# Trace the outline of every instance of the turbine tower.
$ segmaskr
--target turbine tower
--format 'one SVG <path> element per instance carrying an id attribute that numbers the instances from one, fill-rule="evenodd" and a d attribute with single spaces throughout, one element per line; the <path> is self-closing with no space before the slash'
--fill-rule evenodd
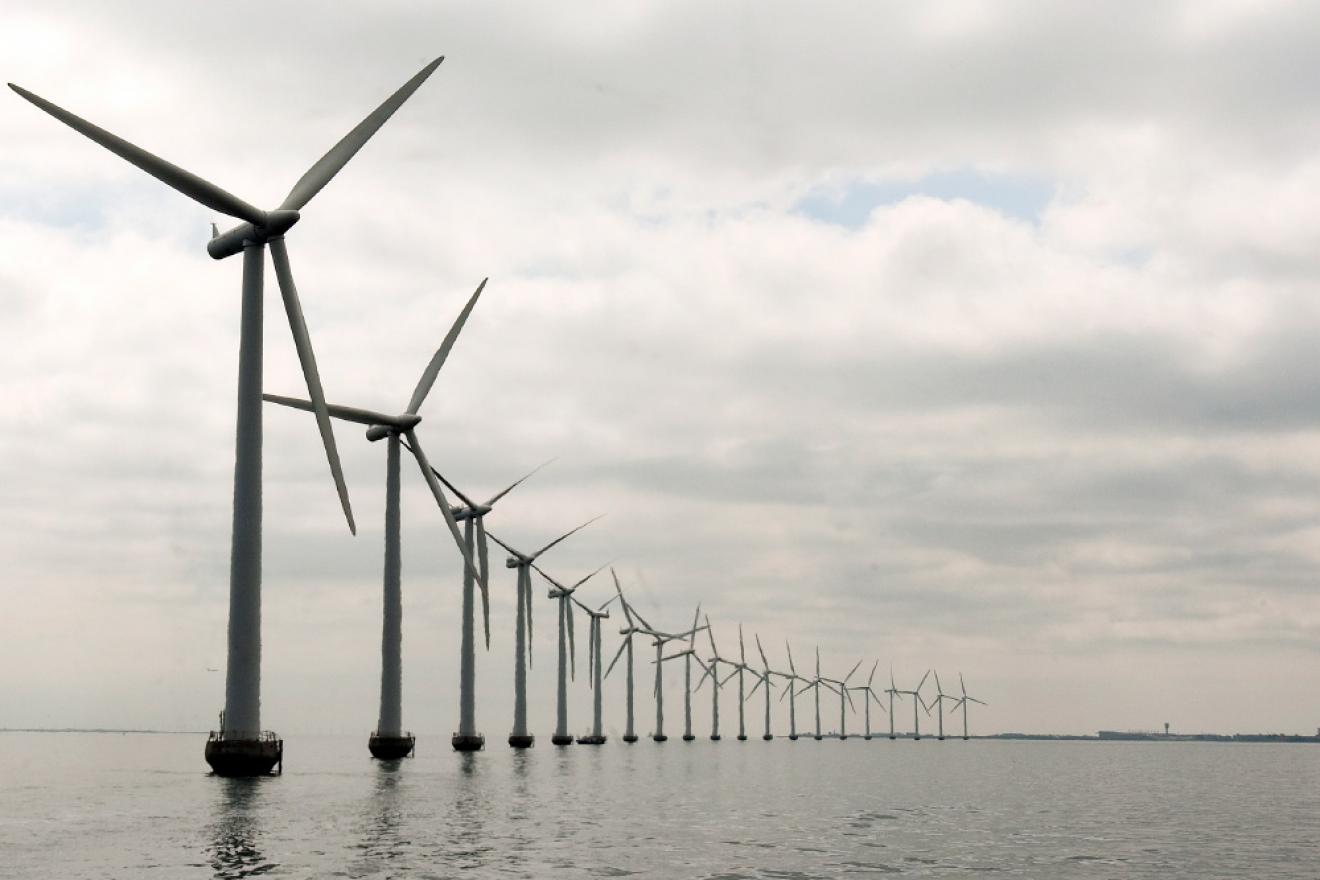
<path id="1" fill-rule="evenodd" d="M 716 742 L 721 740 L 719 724 L 719 691 L 724 687 L 718 676 L 718 664 L 723 663 L 732 668 L 736 668 L 737 664 L 733 661 L 724 658 L 719 655 L 713 636 L 713 631 L 707 614 L 706 619 L 706 629 L 711 647 L 711 656 L 709 660 L 709 665 L 703 664 L 705 671 L 695 690 L 699 690 L 708 676 L 712 682 L 712 729 L 710 740 Z"/>
<path id="2" fill-rule="evenodd" d="M 211 183 L 15 85 L 9 87 L 33 105 L 181 193 L 211 209 L 243 221 L 239 226 L 212 238 L 206 249 L 215 260 L 243 253 L 237 407 L 225 706 L 219 731 L 211 733 L 205 748 L 205 759 L 218 776 L 264 775 L 282 760 L 283 743 L 274 732 L 262 731 L 260 715 L 262 492 L 263 269 L 265 248 L 269 244 L 276 277 L 332 476 L 350 532 L 355 526 L 313 351 L 289 262 L 283 237 L 300 218 L 300 212 L 443 61 L 438 57 L 390 96 L 304 173 L 276 210 L 264 211 Z"/>
<path id="3" fill-rule="evenodd" d="M 664 646 L 669 642 L 685 638 L 693 638 L 695 633 L 705 627 L 696 627 L 696 620 L 694 617 L 694 629 L 680 633 L 668 633 L 646 630 L 645 632 L 655 638 L 653 645 L 656 650 L 656 659 L 652 661 L 656 668 L 654 686 L 654 695 L 656 699 L 656 723 L 652 738 L 656 742 L 665 742 L 669 738 L 664 734 L 663 693 L 663 662 L 667 659 L 663 655 Z M 690 724 L 690 671 L 687 682 L 689 688 L 686 704 L 689 708 L 689 726 Z M 697 610 L 699 616 L 700 610 L 699 604 Z M 680 653 L 673 656 L 684 656 Z"/>
<path id="4" fill-rule="evenodd" d="M 799 695 L 809 690 L 814 691 L 815 715 L 815 733 L 813 738 L 818 741 L 823 739 L 821 730 L 819 690 L 824 681 L 820 674 L 819 646 L 816 647 L 816 672 L 814 678 L 798 692 Z M 827 689 L 832 689 L 826 684 Z"/>
<path id="5" fill-rule="evenodd" d="M 696 739 L 692 732 L 691 696 L 693 692 L 691 678 L 691 661 L 696 658 L 694 646 L 700 614 L 700 604 L 698 603 L 689 637 L 687 649 L 662 658 L 662 662 L 684 657 L 685 683 L 684 704 L 685 720 L 683 740 L 688 743 Z"/>
<path id="6" fill-rule="evenodd" d="M 860 666 L 862 661 L 860 658 L 853 668 L 843 680 L 825 678 L 821 679 L 835 686 L 840 697 L 840 716 L 839 739 L 842 741 L 847 739 L 846 728 L 846 712 L 849 705 L 854 708 L 847 683 Z"/>
<path id="7" fill-rule="evenodd" d="M 778 675 L 790 679 L 789 687 L 791 687 L 791 678 L 789 674 L 775 671 L 770 668 L 758 634 L 754 636 L 758 652 L 762 660 L 763 667 L 758 680 L 748 695 L 749 700 L 760 686 L 765 685 L 764 702 L 764 724 L 763 741 L 773 741 L 773 736 L 771 732 L 771 705 L 770 692 L 772 687 L 771 676 Z"/>
<path id="8" fill-rule="evenodd" d="M 572 603 L 574 591 L 606 567 L 607 563 L 579 580 L 570 587 L 564 586 L 534 564 L 532 565 L 552 586 L 548 593 L 548 598 L 558 600 L 558 648 L 556 728 L 551 740 L 554 745 L 565 746 L 573 743 L 573 737 L 568 731 L 567 708 L 567 688 L 569 675 L 575 680 L 575 633 Z"/>
<path id="9" fill-rule="evenodd" d="M 605 609 L 619 597 L 612 597 L 594 610 L 573 596 L 570 600 L 577 604 L 589 617 L 589 684 L 593 689 L 593 724 L 591 734 L 577 738 L 577 744 L 598 745 L 605 744 L 607 737 L 603 734 L 602 721 L 602 700 L 601 621 L 608 618 L 610 613 Z"/>
<path id="10" fill-rule="evenodd" d="M 937 688 L 937 694 L 935 698 L 932 702 L 937 706 L 938 712 L 938 740 L 942 742 L 945 738 L 943 722 L 944 711 L 943 710 L 944 701 L 957 702 L 956 698 L 952 695 L 946 694 L 942 691 L 942 686 L 938 675 L 938 671 L 934 671 L 934 675 Z"/>
<path id="11" fill-rule="evenodd" d="M 878 659 L 874 664 L 866 685 L 854 686 L 849 689 L 865 692 L 864 704 L 865 708 L 865 731 L 864 740 L 872 740 L 872 734 L 870 720 L 870 705 L 872 700 L 883 712 L 886 708 L 879 700 L 872 686 L 873 680 L 878 667 Z"/>
<path id="12" fill-rule="evenodd" d="M 325 404 L 327 412 L 334 418 L 367 426 L 366 437 L 371 443 L 385 438 L 387 448 L 381 685 L 378 722 L 367 743 L 371 754 L 378 759 L 395 760 L 413 753 L 416 739 L 403 729 L 401 719 L 402 649 L 400 446 L 406 447 L 414 456 L 459 549 L 469 576 L 473 570 L 471 549 L 459 532 L 455 518 L 415 433 L 415 429 L 421 418 L 417 413 L 429 394 L 449 354 L 486 284 L 484 279 L 463 308 L 421 375 L 404 412 L 395 416 L 354 407 Z M 291 408 L 315 412 L 315 406 L 311 401 L 263 393 L 263 400 Z"/>
<path id="13" fill-rule="evenodd" d="M 530 569 L 533 562 L 550 549 L 584 527 L 595 521 L 596 517 L 570 530 L 531 554 L 521 553 L 500 539 L 492 532 L 485 532 L 489 537 L 511 554 L 506 560 L 506 567 L 516 570 L 517 607 L 516 620 L 514 679 L 515 702 L 514 713 L 514 727 L 508 738 L 509 746 L 516 748 L 525 748 L 534 746 L 535 737 L 527 731 L 526 694 L 526 672 L 532 661 L 531 640 L 533 631 Z"/>
<path id="14" fill-rule="evenodd" d="M 462 622 L 460 648 L 460 687 L 459 728 L 451 737 L 451 745 L 457 751 L 476 751 L 484 748 L 484 735 L 477 731 L 475 719 L 475 698 L 474 593 L 476 585 L 480 586 L 482 602 L 483 622 L 486 650 L 490 645 L 489 591 L 489 551 L 483 518 L 493 510 L 494 505 L 520 484 L 551 462 L 546 461 L 482 504 L 473 501 L 432 467 L 433 474 L 463 503 L 451 511 L 456 521 L 464 523 L 463 538 L 469 559 L 476 555 L 479 561 L 479 577 L 475 577 L 471 565 L 463 565 Z"/>
<path id="15" fill-rule="evenodd" d="M 791 673 L 787 676 L 788 682 L 787 686 L 781 695 L 780 700 L 789 699 L 790 719 L 790 730 L 789 737 L 790 741 L 795 741 L 799 738 L 796 728 L 796 717 L 795 706 L 797 693 L 794 688 L 794 683 L 798 681 L 808 681 L 804 677 L 799 676 L 796 672 L 791 652 L 791 647 L 786 639 L 786 649 Z"/>
<path id="16" fill-rule="evenodd" d="M 625 637 L 604 675 L 607 677 L 626 650 L 627 656 L 626 697 L 626 726 L 623 741 L 629 744 L 635 743 L 638 738 L 635 732 L 634 697 L 634 653 L 632 636 L 639 633 L 648 634 L 654 630 L 638 611 L 623 596 L 617 575 L 611 567 L 611 572 L 627 625 L 618 632 Z M 641 627 L 637 626 L 638 620 L 642 623 Z"/>
<path id="17" fill-rule="evenodd" d="M 929 711 L 920 695 L 921 689 L 930 675 L 930 670 L 927 670 L 916 688 L 910 691 L 900 690 L 895 692 L 900 694 L 912 696 L 914 701 L 914 731 L 913 740 L 920 740 L 918 707 L 925 709 L 929 715 Z"/>
<path id="18" fill-rule="evenodd" d="M 954 710 L 961 706 L 963 719 L 963 738 L 965 741 L 969 739 L 967 715 L 967 705 L 969 702 L 976 703 L 983 706 L 988 704 L 978 699 L 969 696 L 966 691 L 965 684 L 961 673 L 959 673 L 960 685 L 962 696 L 955 701 Z"/>
<path id="19" fill-rule="evenodd" d="M 745 714 L 744 704 L 747 698 L 744 673 L 750 671 L 754 676 L 758 675 L 746 662 L 742 625 L 739 623 L 739 637 L 740 659 L 737 663 L 728 663 L 735 670 L 725 679 L 725 683 L 736 674 L 738 681 L 739 732 L 737 737 L 738 741 L 746 741 Z"/>

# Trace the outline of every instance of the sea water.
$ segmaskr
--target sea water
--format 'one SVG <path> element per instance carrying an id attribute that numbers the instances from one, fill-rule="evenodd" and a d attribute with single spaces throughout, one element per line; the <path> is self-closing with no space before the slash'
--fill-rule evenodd
<path id="1" fill-rule="evenodd" d="M 416 757 L 387 765 L 370 759 L 364 737 L 287 737 L 283 776 L 238 781 L 210 776 L 202 759 L 204 739 L 195 735 L 2 733 L 0 737 L 0 878 L 209 877 L 511 877 L 774 878 L 941 877 L 991 873 L 1007 877 L 1320 878 L 1320 745 L 1298 744 L 1044 742 L 828 739 L 668 742 L 554 748 L 544 736 L 533 750 L 513 751 L 497 739 L 481 754 L 455 754 L 443 737 L 420 737 Z"/>

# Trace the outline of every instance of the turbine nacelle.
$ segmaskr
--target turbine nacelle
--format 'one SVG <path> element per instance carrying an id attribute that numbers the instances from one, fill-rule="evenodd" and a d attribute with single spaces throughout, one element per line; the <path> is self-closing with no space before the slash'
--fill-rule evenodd
<path id="1" fill-rule="evenodd" d="M 208 254 L 214 259 L 219 260 L 242 252 L 247 244 L 263 244 L 284 234 L 300 220 L 300 212 L 292 209 L 278 209 L 273 211 L 263 212 L 263 223 L 259 225 L 249 222 L 245 222 L 213 237 L 207 245 Z"/>
<path id="2" fill-rule="evenodd" d="M 415 414 L 403 414 L 391 420 L 391 424 L 386 425 L 382 424 L 371 425 L 366 432 L 366 438 L 371 442 L 376 442 L 392 435 L 403 434 L 413 429 L 423 419 Z"/>

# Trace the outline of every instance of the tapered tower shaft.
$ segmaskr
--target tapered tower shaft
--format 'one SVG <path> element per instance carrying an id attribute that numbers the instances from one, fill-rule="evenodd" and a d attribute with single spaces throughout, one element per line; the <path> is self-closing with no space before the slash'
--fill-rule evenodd
<path id="1" fill-rule="evenodd" d="M 567 694 L 568 656 L 566 640 L 566 615 L 571 612 L 566 605 L 569 600 L 566 595 L 558 600 L 558 646 L 556 716 L 555 735 L 561 737 L 567 736 Z"/>
<path id="2" fill-rule="evenodd" d="M 402 614 L 401 591 L 400 438 L 392 433 L 387 440 L 387 463 L 383 592 L 382 660 L 379 716 L 376 731 L 379 736 L 393 737 L 402 735 L 401 712 L 401 624 Z"/>
<path id="3" fill-rule="evenodd" d="M 841 738 L 846 736 L 846 703 L 847 699 L 846 692 L 846 685 L 841 685 L 840 696 L 840 710 L 841 708 L 839 733 Z"/>
<path id="4" fill-rule="evenodd" d="M 657 642 L 656 649 L 655 693 L 656 697 L 656 718 L 654 736 L 658 737 L 664 735 L 663 687 L 662 668 L 662 645 Z"/>
<path id="5" fill-rule="evenodd" d="M 689 739 L 693 736 L 692 732 L 691 689 L 691 666 L 692 654 L 685 655 L 684 714 L 684 736 Z"/>
<path id="6" fill-rule="evenodd" d="M 937 699 L 938 707 L 938 739 L 942 741 L 945 737 L 943 723 L 943 709 L 944 701 L 942 696 Z"/>
<path id="7" fill-rule="evenodd" d="M 962 704 L 963 728 L 964 728 L 963 735 L 964 740 L 969 740 L 968 731 L 967 712 L 968 712 L 966 699 Z"/>
<path id="8" fill-rule="evenodd" d="M 790 679 L 788 684 L 789 690 L 788 696 L 790 711 L 790 736 L 795 737 L 797 736 L 796 724 L 795 701 L 796 694 L 793 687 L 797 679 Z"/>
<path id="9" fill-rule="evenodd" d="M 764 707 L 764 736 L 768 739 L 771 735 L 771 711 L 770 688 L 770 679 L 768 673 L 763 683 L 765 692 Z"/>
<path id="10" fill-rule="evenodd" d="M 871 699 L 871 692 L 867 690 L 865 700 L 865 737 L 869 739 L 871 737 L 872 733 L 870 721 L 870 712 L 869 707 Z"/>
<path id="11" fill-rule="evenodd" d="M 517 569 L 517 597 L 514 682 L 515 697 L 513 736 L 527 736 L 526 679 L 526 595 L 530 588 L 527 565 L 519 565 Z"/>
<path id="12" fill-rule="evenodd" d="M 740 739 L 745 739 L 746 735 L 745 726 L 745 710 L 744 669 L 740 667 L 738 670 L 739 710 L 738 714 L 739 722 L 739 731 L 738 735 Z"/>
<path id="13" fill-rule="evenodd" d="M 894 695 L 891 690 L 888 695 L 889 701 L 889 709 L 888 714 L 890 731 L 889 732 L 889 738 L 892 740 L 896 738 L 895 727 L 895 722 L 893 700 Z"/>
<path id="14" fill-rule="evenodd" d="M 593 619 L 592 634 L 593 648 L 595 660 L 593 675 L 594 692 L 593 697 L 593 720 L 592 737 L 599 737 L 603 736 L 602 725 L 602 702 L 601 625 L 599 619 Z"/>
<path id="15" fill-rule="evenodd" d="M 634 690 L 634 663 L 633 642 L 631 632 L 627 637 L 625 652 L 627 665 L 626 672 L 626 726 L 625 737 L 635 737 Z"/>
<path id="16" fill-rule="evenodd" d="M 919 699 L 918 695 L 914 693 L 913 695 L 914 705 L 914 739 L 920 739 L 918 707 Z"/>
<path id="17" fill-rule="evenodd" d="M 718 666 L 713 660 L 711 665 L 712 695 L 712 739 L 720 737 L 719 720 L 719 692 L 720 688 L 718 678 Z"/>
<path id="18" fill-rule="evenodd" d="M 228 739 L 256 739 L 260 733 L 262 488 L 263 277 L 265 248 L 262 244 L 246 243 L 243 252 L 242 289 L 231 551 L 230 590 L 225 705 L 221 734 Z"/>
<path id="19" fill-rule="evenodd" d="M 820 685 L 818 680 L 813 689 L 815 713 L 815 737 L 820 738 L 822 734 L 821 728 L 820 707 Z"/>
<path id="20" fill-rule="evenodd" d="M 460 651 L 460 718 L 458 734 L 462 736 L 475 736 L 477 732 L 475 722 L 475 658 L 474 635 L 474 606 L 475 578 L 471 565 L 463 565 L 461 646 Z M 475 524 L 471 517 L 464 522 L 464 538 L 469 558 L 476 558 L 475 538 L 474 534 Z"/>

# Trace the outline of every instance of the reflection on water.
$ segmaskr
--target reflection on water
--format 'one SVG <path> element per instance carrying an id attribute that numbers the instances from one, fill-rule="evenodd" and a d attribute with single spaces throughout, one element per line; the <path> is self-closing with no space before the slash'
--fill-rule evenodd
<path id="1" fill-rule="evenodd" d="M 446 863 L 458 869 L 479 868 L 488 864 L 492 851 L 491 841 L 486 838 L 486 828 L 491 795 L 487 787 L 487 772 L 482 759 L 477 753 L 467 752 L 459 755 L 459 770 L 454 785 L 454 801 L 448 817 L 448 840 L 446 844 Z"/>
<path id="2" fill-rule="evenodd" d="M 258 814 L 262 805 L 261 787 L 266 780 L 259 778 L 216 778 L 219 788 L 215 804 L 209 859 L 215 877 L 225 880 L 262 875 L 278 866 L 268 862 L 258 846 L 262 832 Z"/>
<path id="3" fill-rule="evenodd" d="M 375 775 L 371 793 L 362 810 L 363 840 L 358 846 L 362 856 L 355 866 L 354 876 L 384 872 L 390 862 L 401 857 L 411 843 L 403 837 L 401 830 L 403 812 L 401 792 L 405 785 L 406 777 L 403 772 L 404 761 L 372 761 Z"/>

